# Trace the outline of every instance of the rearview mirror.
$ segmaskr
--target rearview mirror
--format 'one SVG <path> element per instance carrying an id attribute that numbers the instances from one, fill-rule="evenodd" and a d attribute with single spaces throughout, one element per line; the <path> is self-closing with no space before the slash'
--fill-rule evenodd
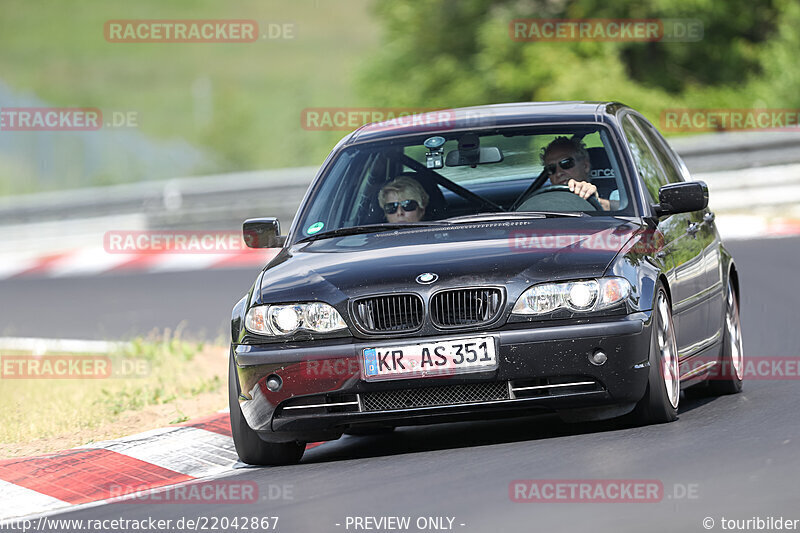
<path id="1" fill-rule="evenodd" d="M 668 184 L 659 189 L 659 203 L 652 206 L 657 217 L 681 213 L 698 211 L 706 208 L 708 204 L 708 188 L 705 182 L 698 181 Z"/>
<path id="2" fill-rule="evenodd" d="M 282 247 L 285 241 L 285 237 L 280 237 L 280 225 L 278 219 L 273 217 L 267 217 L 265 218 L 256 218 L 246 220 L 243 225 L 243 237 L 246 245 L 251 248 L 277 248 Z"/>
<path id="3" fill-rule="evenodd" d="M 503 155 L 498 147 L 481 147 L 477 158 L 472 157 L 464 151 L 460 150 L 453 150 L 447 153 L 445 161 L 445 165 L 449 167 L 482 164 L 498 163 L 503 161 Z"/>

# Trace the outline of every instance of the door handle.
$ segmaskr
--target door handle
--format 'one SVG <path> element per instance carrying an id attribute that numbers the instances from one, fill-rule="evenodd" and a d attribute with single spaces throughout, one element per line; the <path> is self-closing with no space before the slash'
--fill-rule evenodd
<path id="1" fill-rule="evenodd" d="M 704 214 L 703 219 L 705 223 L 712 223 L 715 219 L 715 214 L 712 212 L 708 212 Z"/>

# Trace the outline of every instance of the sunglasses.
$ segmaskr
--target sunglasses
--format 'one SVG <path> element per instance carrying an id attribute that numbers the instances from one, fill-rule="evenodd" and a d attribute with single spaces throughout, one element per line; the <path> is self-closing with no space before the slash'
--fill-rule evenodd
<path id="1" fill-rule="evenodd" d="M 400 206 L 405 212 L 412 212 L 418 209 L 419 203 L 415 200 L 405 200 L 401 202 L 393 202 L 384 204 L 383 208 L 386 214 L 395 214 Z"/>
<path id="2" fill-rule="evenodd" d="M 556 163 L 545 165 L 545 169 L 550 176 L 555 173 L 557 169 L 557 166 L 560 166 L 562 170 L 568 170 L 574 167 L 576 163 L 575 159 L 573 157 L 569 157 L 561 160 Z"/>

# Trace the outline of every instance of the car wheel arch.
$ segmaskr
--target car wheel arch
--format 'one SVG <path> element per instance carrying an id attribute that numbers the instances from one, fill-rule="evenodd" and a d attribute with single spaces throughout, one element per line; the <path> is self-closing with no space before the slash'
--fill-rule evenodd
<path id="1" fill-rule="evenodd" d="M 241 331 L 243 327 L 246 309 L 246 305 L 248 297 L 246 294 L 233 307 L 231 315 L 231 342 L 238 343 Z"/>
<path id="2" fill-rule="evenodd" d="M 660 271 L 649 279 L 652 286 L 645 292 L 644 296 L 645 300 L 650 302 L 649 309 L 646 310 L 653 311 L 656 306 L 656 300 L 658 292 L 657 287 L 660 286 L 664 288 L 671 309 L 673 301 L 672 298 L 671 291 L 667 277 L 665 273 Z M 644 305 L 640 306 L 640 310 L 645 310 Z"/>
<path id="3" fill-rule="evenodd" d="M 670 287 L 666 275 L 663 273 L 659 273 L 658 279 L 660 282 L 666 293 L 670 306 L 671 307 L 673 302 L 672 299 Z M 654 297 L 653 304 L 653 308 L 655 308 L 655 300 L 656 294 L 654 291 L 653 299 Z"/>
<path id="4" fill-rule="evenodd" d="M 737 302 L 741 302 L 740 296 L 740 292 L 738 272 L 732 260 L 729 265 L 728 271 L 728 275 L 727 280 L 731 282 L 733 286 L 734 294 L 736 298 Z"/>

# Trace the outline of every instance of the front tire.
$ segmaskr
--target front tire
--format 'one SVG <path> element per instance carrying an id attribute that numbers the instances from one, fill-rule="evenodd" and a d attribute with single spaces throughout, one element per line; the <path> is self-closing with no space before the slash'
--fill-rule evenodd
<path id="1" fill-rule="evenodd" d="M 261 439 L 255 431 L 251 429 L 243 415 L 238 401 L 240 389 L 233 350 L 232 347 L 229 359 L 229 399 L 231 430 L 236 451 L 241 461 L 251 465 L 286 465 L 299 463 L 305 449 L 305 444 L 296 442 L 280 443 L 269 443 Z"/>
<path id="2" fill-rule="evenodd" d="M 726 299 L 726 308 L 723 343 L 720 363 L 721 367 L 709 379 L 709 391 L 713 394 L 720 395 L 740 393 L 742 389 L 744 369 L 744 361 L 738 303 L 732 282 L 729 278 Z"/>
<path id="3" fill-rule="evenodd" d="M 647 388 L 643 397 L 637 404 L 633 412 L 634 420 L 641 425 L 671 422 L 677 418 L 678 407 L 680 395 L 680 372 L 677 347 L 671 306 L 664 288 L 660 284 L 657 289 L 651 333 L 651 342 L 649 360 L 650 364 Z"/>

